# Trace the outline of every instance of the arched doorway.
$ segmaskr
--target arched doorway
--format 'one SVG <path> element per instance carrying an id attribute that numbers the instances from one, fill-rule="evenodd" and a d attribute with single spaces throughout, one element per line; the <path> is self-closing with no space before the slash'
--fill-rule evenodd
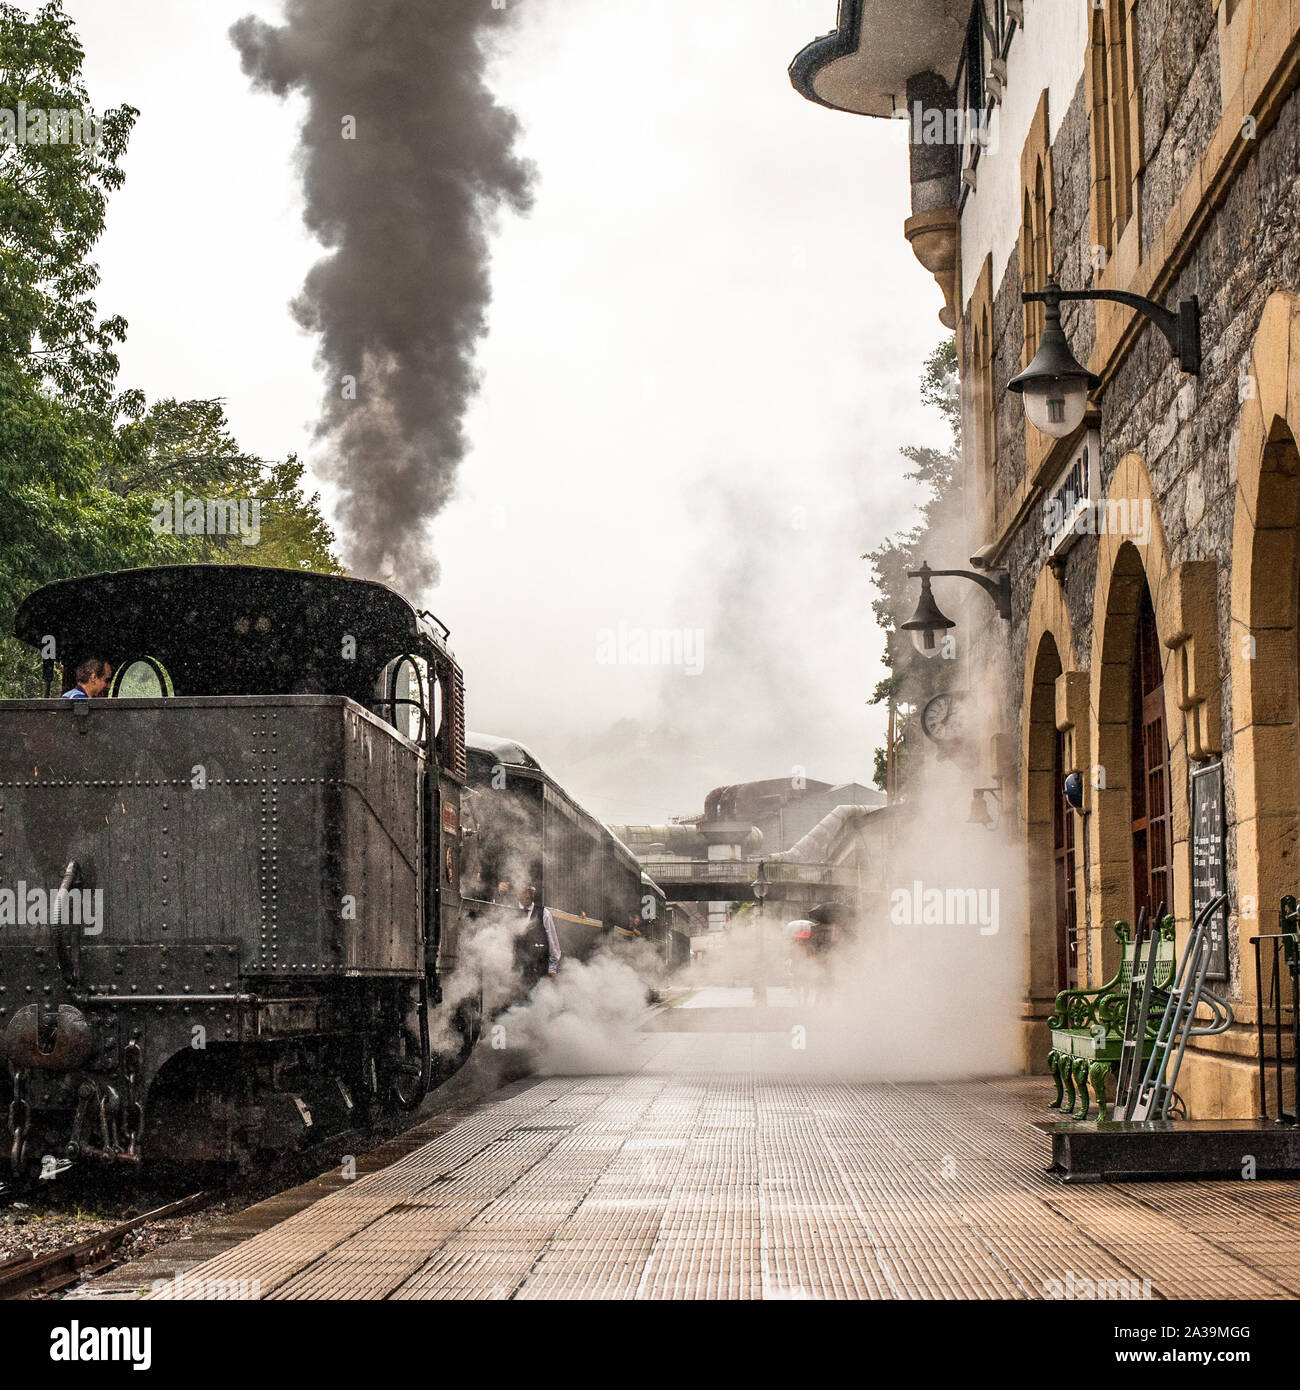
<path id="1" fill-rule="evenodd" d="M 1054 791 L 1053 856 L 1055 879 L 1057 990 L 1076 989 L 1080 986 L 1078 910 L 1076 864 L 1075 813 L 1063 795 L 1064 778 L 1071 769 L 1066 766 L 1064 731 L 1056 730 L 1054 743 L 1053 787 Z"/>
<path id="2" fill-rule="evenodd" d="M 1230 833 L 1235 841 L 1234 912 L 1229 924 L 1230 947 L 1236 936 L 1239 994 L 1248 1009 L 1259 1006 L 1250 937 L 1273 931 L 1280 897 L 1297 892 L 1300 872 L 1300 627 L 1300 417 L 1300 359 L 1291 346 L 1300 331 L 1300 294 L 1279 290 L 1268 297 L 1256 333 L 1239 416 L 1231 564 L 1231 623 L 1226 646 L 1231 684 Z M 1259 1113 L 1257 1076 L 1237 1068 L 1224 1078 L 1221 1114 Z"/>
<path id="3" fill-rule="evenodd" d="M 1052 603 L 1035 603 L 1026 671 L 1023 741 L 1024 771 L 1022 793 L 1022 815 L 1025 832 L 1026 916 L 1026 994 L 1024 1004 L 1024 1053 L 1027 1069 L 1043 1072 L 1051 1043 L 1046 1024 L 1061 990 L 1077 984 L 1079 948 L 1071 950 L 1070 941 L 1077 941 L 1072 813 L 1064 804 L 1062 793 L 1065 755 L 1062 735 L 1057 728 L 1057 692 L 1063 671 L 1062 642 L 1068 651 L 1069 635 L 1052 593 Z M 1052 591 L 1060 588 L 1049 575 Z"/>
<path id="4" fill-rule="evenodd" d="M 1238 920 L 1241 939 L 1257 932 L 1276 912 L 1280 896 L 1300 891 L 1300 652 L 1300 450 L 1286 420 L 1273 415 L 1265 435 L 1253 400 L 1244 412 L 1238 502 L 1234 533 L 1232 583 L 1233 619 L 1229 642 L 1232 682 L 1232 765 L 1234 782 Z M 1243 944 L 1240 983 L 1244 998 L 1254 1000 L 1253 965 Z"/>
<path id="5" fill-rule="evenodd" d="M 1112 529 L 1102 535 L 1095 597 L 1090 700 L 1095 719 L 1088 849 L 1093 872 L 1089 920 L 1089 969 L 1093 986 L 1114 975 L 1119 966 L 1119 945 L 1112 928 L 1119 919 L 1134 924 L 1139 907 L 1157 908 L 1161 899 L 1185 930 L 1190 901 L 1186 735 L 1172 665 L 1177 653 L 1166 641 L 1166 629 L 1178 607 L 1162 529 L 1141 458 L 1128 454 L 1119 464 L 1107 495 L 1142 502 L 1151 507 L 1149 533 L 1144 537 Z"/>
<path id="6" fill-rule="evenodd" d="M 1134 912 L 1146 906 L 1149 919 L 1164 904 L 1167 910 L 1173 906 L 1171 798 L 1162 650 L 1149 588 L 1143 579 L 1138 595 L 1138 608 L 1130 673 L 1130 770 Z"/>

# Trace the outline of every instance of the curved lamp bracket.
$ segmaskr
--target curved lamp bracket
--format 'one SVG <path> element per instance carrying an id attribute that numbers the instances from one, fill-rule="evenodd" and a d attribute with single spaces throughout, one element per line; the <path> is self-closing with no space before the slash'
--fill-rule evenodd
<path id="1" fill-rule="evenodd" d="M 1064 290 L 1053 280 L 1042 291 L 1022 293 L 1022 302 L 1041 302 L 1052 308 L 1067 300 L 1101 300 L 1119 303 L 1135 310 L 1153 322 L 1167 339 L 1182 370 L 1191 374 L 1199 374 L 1201 365 L 1201 343 L 1199 301 L 1196 295 L 1181 301 L 1175 312 L 1154 301 L 1126 291 L 1096 290 Z"/>
<path id="2" fill-rule="evenodd" d="M 1005 570 L 993 571 L 994 578 L 969 570 L 930 570 L 927 565 L 926 570 L 909 572 L 909 577 L 916 578 L 926 575 L 930 577 L 961 577 L 975 582 L 989 594 L 1003 619 L 1011 621 L 1011 582 L 1009 572 Z"/>

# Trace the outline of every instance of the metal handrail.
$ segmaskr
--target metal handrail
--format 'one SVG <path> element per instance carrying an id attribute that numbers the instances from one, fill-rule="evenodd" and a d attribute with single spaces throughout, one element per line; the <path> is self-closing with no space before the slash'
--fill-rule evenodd
<path id="1" fill-rule="evenodd" d="M 643 867 L 657 882 L 693 880 L 722 880 L 730 882 L 751 882 L 757 869 L 756 862 L 740 860 L 660 860 L 647 857 L 640 861 Z M 774 863 L 770 860 L 766 863 L 770 882 L 824 884 L 834 886 L 856 886 L 856 871 L 831 866 L 808 864 Z"/>
<path id="2" fill-rule="evenodd" d="M 1300 1117 L 1300 962 L 1300 932 L 1283 929 L 1276 933 L 1262 934 L 1250 939 L 1255 951 L 1257 1036 L 1259 1075 L 1260 1117 L 1294 1125 Z M 1283 1033 L 1283 1016 L 1286 1006 L 1283 998 L 1281 965 L 1284 959 L 1290 979 L 1292 1110 L 1286 1109 Z M 1266 1007 L 1263 986 L 1263 960 L 1262 945 L 1272 941 L 1268 1007 L 1272 1014 L 1273 1056 L 1269 1058 L 1266 1048 Z M 1297 921 L 1296 898 L 1289 895 L 1281 899 L 1279 910 L 1279 927 Z M 1270 1114 L 1269 1093 L 1270 1059 L 1276 1100 L 1276 1115 Z"/>

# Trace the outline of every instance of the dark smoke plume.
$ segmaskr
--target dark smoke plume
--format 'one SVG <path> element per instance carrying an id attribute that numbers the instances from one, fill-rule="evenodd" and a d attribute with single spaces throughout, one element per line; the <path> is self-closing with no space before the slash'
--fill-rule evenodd
<path id="1" fill-rule="evenodd" d="M 328 379 L 318 436 L 330 443 L 325 472 L 341 489 L 339 509 L 352 570 L 418 591 L 437 581 L 437 564 L 428 547 L 426 525 L 450 499 L 465 446 L 463 415 L 477 384 L 472 358 L 490 297 L 488 241 L 495 215 L 504 203 L 524 212 L 531 205 L 532 166 L 517 155 L 518 121 L 497 103 L 484 83 L 485 40 L 508 16 L 488 0 L 289 0 L 281 28 L 248 15 L 233 26 L 230 35 L 255 86 L 282 97 L 299 90 L 308 100 L 300 157 L 307 226 L 330 250 L 313 268 L 292 308 L 299 323 L 319 336 L 319 362 Z M 348 377 L 355 378 L 355 399 L 345 398 Z M 346 138 L 348 117 L 355 120 L 355 138 Z"/>

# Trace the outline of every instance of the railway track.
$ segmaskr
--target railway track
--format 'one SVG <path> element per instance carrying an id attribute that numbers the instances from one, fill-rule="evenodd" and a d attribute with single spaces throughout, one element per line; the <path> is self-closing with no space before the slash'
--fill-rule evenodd
<path id="1" fill-rule="evenodd" d="M 23 1252 L 0 1264 L 0 1301 L 36 1298 L 53 1293 L 76 1282 L 83 1273 L 99 1272 L 114 1264 L 125 1240 L 134 1231 L 148 1224 L 188 1213 L 216 1200 L 223 1194 L 205 1189 L 118 1224 L 83 1241 L 40 1255 Z"/>
<path id="2" fill-rule="evenodd" d="M 323 1163 L 332 1164 L 331 1154 L 363 1145 L 359 1151 L 399 1135 L 409 1124 L 409 1120 L 395 1120 L 372 1131 L 349 1130 L 330 1136 L 300 1152 L 283 1156 L 279 1164 L 254 1187 L 241 1187 L 237 1179 L 190 1194 L 122 1222 L 85 1239 L 39 1255 L 26 1250 L 0 1262 L 0 1301 L 42 1298 L 76 1283 L 84 1274 L 96 1274 L 135 1256 L 132 1251 L 122 1254 L 122 1245 L 132 1232 L 148 1224 L 179 1216 L 232 1197 L 251 1205 L 287 1185 L 293 1186 L 308 1176 L 315 1176 Z M 30 1194 L 11 1184 L 0 1184 L 0 1211 Z"/>
<path id="3" fill-rule="evenodd" d="M 328 1136 L 304 1150 L 282 1156 L 273 1169 L 261 1172 L 257 1182 L 247 1186 L 235 1179 L 200 1190 L 129 1219 L 84 1240 L 39 1255 L 23 1251 L 0 1263 L 0 1301 L 42 1298 L 76 1283 L 82 1275 L 99 1273 L 136 1256 L 132 1250 L 122 1254 L 122 1245 L 133 1230 L 234 1198 L 242 1210 L 332 1171 L 342 1154 L 363 1155 L 399 1143 L 407 1130 L 420 1128 L 444 1108 L 454 1108 L 527 1074 L 525 1069 L 509 1070 L 495 1065 L 485 1077 L 472 1068 L 457 1073 L 416 1116 L 392 1114 L 368 1129 L 352 1129 Z M 30 1195 L 24 1188 L 0 1181 L 0 1211 Z"/>

